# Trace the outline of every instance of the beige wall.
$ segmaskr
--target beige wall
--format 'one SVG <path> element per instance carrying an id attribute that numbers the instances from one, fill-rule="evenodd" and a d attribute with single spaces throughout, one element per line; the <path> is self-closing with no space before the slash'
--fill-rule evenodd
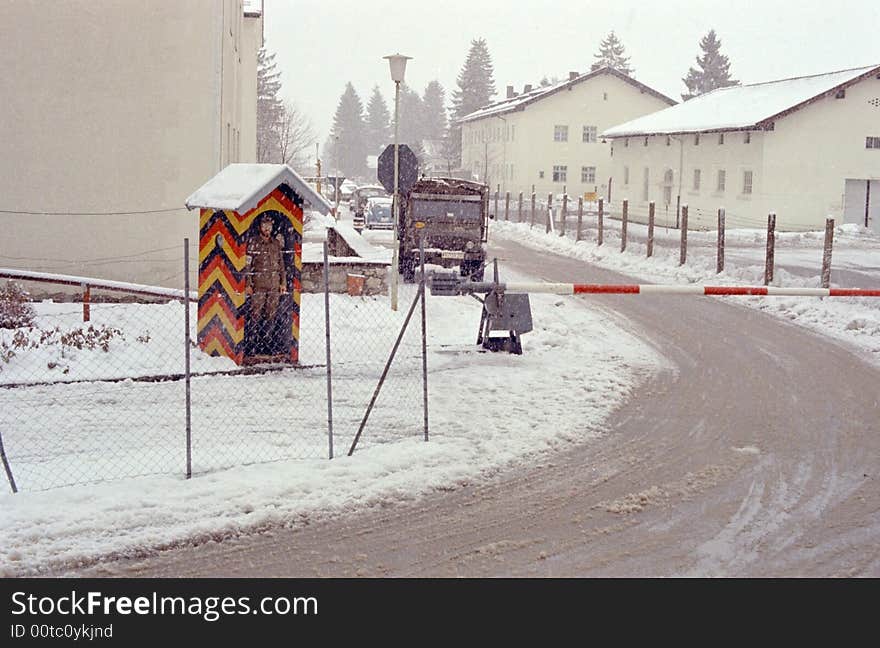
<path id="1" fill-rule="evenodd" d="M 563 90 L 527 106 L 522 110 L 462 124 L 462 167 L 477 173 L 480 179 L 489 183 L 494 191 L 500 184 L 501 191 L 524 192 L 528 195 L 533 184 L 538 195 L 562 193 L 564 188 L 573 196 L 595 190 L 605 193 L 610 172 L 609 144 L 601 144 L 601 137 L 594 143 L 583 143 L 583 126 L 595 126 L 599 135 L 606 128 L 667 107 L 667 103 L 611 75 L 599 75 Z M 568 142 L 554 141 L 555 125 L 568 125 Z M 553 182 L 553 165 L 567 166 L 566 182 Z M 595 182 L 582 182 L 582 167 L 596 167 Z M 483 172 L 488 164 L 488 176 Z"/>
<path id="2" fill-rule="evenodd" d="M 719 133 L 702 133 L 699 145 L 694 145 L 694 135 L 672 136 L 670 146 L 666 146 L 666 136 L 649 136 L 647 148 L 642 137 L 619 138 L 614 140 L 612 163 L 614 211 L 620 211 L 620 200 L 628 198 L 634 215 L 643 217 L 648 208 L 643 193 L 643 169 L 649 168 L 649 200 L 655 201 L 658 215 L 665 212 L 664 171 L 673 171 L 671 216 L 674 221 L 675 200 L 681 180 L 681 202 L 689 205 L 689 227 L 715 227 L 718 208 L 725 208 L 728 227 L 766 227 L 768 213 L 776 211 L 778 229 L 791 230 L 823 229 L 826 216 L 833 216 L 841 223 L 845 179 L 880 178 L 880 151 L 865 149 L 865 137 L 880 135 L 880 109 L 868 102 L 880 96 L 880 81 L 873 77 L 847 89 L 844 99 L 826 98 L 777 120 L 773 131 L 751 132 L 751 143 L 745 144 L 743 132 L 726 133 L 724 144 L 718 144 Z M 743 193 L 745 171 L 752 171 L 752 194 Z M 726 171 L 725 191 L 717 191 L 718 170 Z M 701 187 L 696 191 L 693 186 L 693 169 L 701 169 Z M 624 182 L 628 166 L 630 181 L 628 185 Z"/>
<path id="3" fill-rule="evenodd" d="M 153 0 L 143 3 L 120 0 L 57 0 L 48 10 L 45 2 L 10 0 L 0 5 L 0 64 L 6 72 L 0 79 L 0 197 L 1 210 L 23 212 L 55 212 L 59 215 L 0 214 L 0 265 L 145 283 L 178 286 L 182 280 L 180 248 L 185 235 L 197 249 L 197 213 L 184 210 L 184 199 L 237 155 L 231 136 L 228 149 L 225 130 L 242 131 L 240 43 L 242 17 L 241 0 Z M 108 215 L 77 216 L 84 211 Z"/>
<path id="4" fill-rule="evenodd" d="M 242 68 L 241 99 L 241 148 L 238 162 L 257 162 L 256 128 L 257 100 L 257 55 L 263 44 L 263 32 L 262 17 L 244 17 L 241 64 Z"/>

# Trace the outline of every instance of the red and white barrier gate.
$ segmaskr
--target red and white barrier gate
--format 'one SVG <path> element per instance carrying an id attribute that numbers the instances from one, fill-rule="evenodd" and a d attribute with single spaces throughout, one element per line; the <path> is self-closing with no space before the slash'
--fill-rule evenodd
<path id="1" fill-rule="evenodd" d="M 518 293 L 544 293 L 564 295 L 581 294 L 683 294 L 726 296 L 807 296 L 830 297 L 880 297 L 880 289 L 832 288 L 788 288 L 769 286 L 713 286 L 691 285 L 623 284 L 618 285 L 610 284 L 533 283 L 507 283 L 502 285 L 505 292 Z"/>

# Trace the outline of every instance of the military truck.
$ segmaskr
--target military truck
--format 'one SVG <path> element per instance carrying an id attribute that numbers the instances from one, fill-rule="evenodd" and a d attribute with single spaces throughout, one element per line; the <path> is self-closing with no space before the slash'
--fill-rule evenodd
<path id="1" fill-rule="evenodd" d="M 489 216 L 489 187 L 481 183 L 449 177 L 423 178 L 416 181 L 407 195 L 403 196 L 398 231 L 400 244 L 399 269 L 405 282 L 413 282 L 419 265 L 419 242 L 424 238 L 425 264 L 440 265 L 446 268 L 459 267 L 461 275 L 477 281 L 483 281 Z"/>

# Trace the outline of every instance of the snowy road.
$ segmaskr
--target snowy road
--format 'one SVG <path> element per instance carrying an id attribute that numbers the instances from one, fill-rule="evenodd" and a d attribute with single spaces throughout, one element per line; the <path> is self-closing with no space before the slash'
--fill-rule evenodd
<path id="1" fill-rule="evenodd" d="M 649 341 L 675 365 L 644 386 L 636 397 L 609 418 L 606 435 L 474 486 L 460 486 L 426 500 L 397 504 L 293 529 L 275 529 L 256 535 L 167 551 L 146 559 L 107 563 L 76 573 L 84 575 L 196 576 L 616 576 L 722 575 L 727 576 L 880 576 L 880 492 L 877 468 L 880 463 L 880 371 L 840 345 L 757 311 L 708 298 L 606 296 L 589 301 L 617 311 L 653 336 Z M 502 240 L 494 246 L 505 267 L 556 282 L 629 282 L 613 272 Z"/>

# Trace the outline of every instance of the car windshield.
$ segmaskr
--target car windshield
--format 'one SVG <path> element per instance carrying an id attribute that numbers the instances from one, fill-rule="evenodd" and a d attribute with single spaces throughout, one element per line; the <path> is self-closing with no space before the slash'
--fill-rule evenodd
<path id="1" fill-rule="evenodd" d="M 389 204 L 373 204 L 371 208 L 371 216 L 375 218 L 390 218 L 391 213 L 391 209 Z"/>

